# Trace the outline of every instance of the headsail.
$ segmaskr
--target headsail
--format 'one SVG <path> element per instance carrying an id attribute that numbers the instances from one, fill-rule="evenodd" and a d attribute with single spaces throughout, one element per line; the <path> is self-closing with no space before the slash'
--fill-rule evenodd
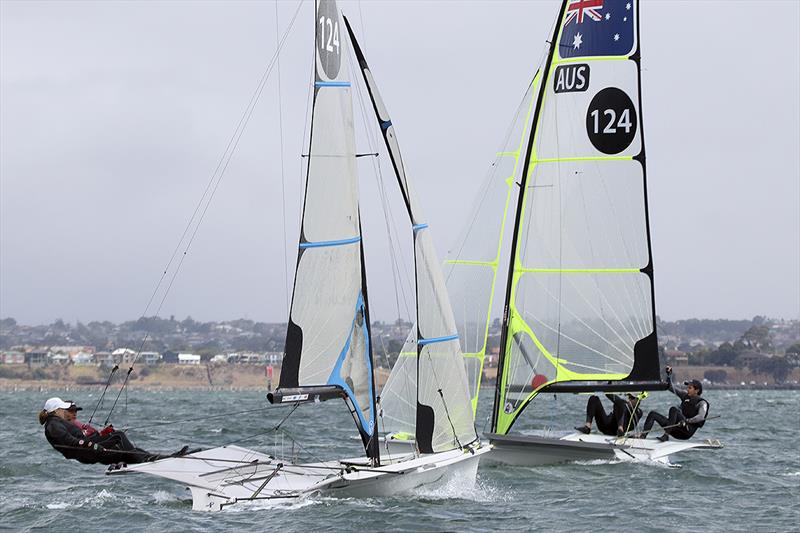
<path id="1" fill-rule="evenodd" d="M 509 214 L 513 215 L 512 201 L 522 174 L 524 156 L 530 131 L 530 125 L 539 78 L 538 73 L 531 83 L 518 107 L 507 136 L 492 165 L 489 177 L 479 194 L 477 202 L 471 211 L 461 237 L 445 262 L 445 272 L 468 375 L 473 412 L 476 412 L 484 359 L 486 355 L 489 325 L 497 278 Z"/>
<path id="2" fill-rule="evenodd" d="M 530 85 L 518 107 L 507 135 L 491 167 L 488 177 L 467 217 L 464 231 L 444 262 L 444 273 L 464 360 L 474 418 L 477 411 L 479 393 L 487 344 L 490 316 L 508 216 L 514 209 L 509 209 L 522 173 L 522 162 L 527 142 L 538 78 L 538 74 Z M 416 389 L 416 326 L 408 336 L 397 361 L 381 394 L 384 422 L 388 432 L 413 434 L 416 420 L 416 404 L 406 400 L 408 392 Z"/>
<path id="3" fill-rule="evenodd" d="M 661 388 L 655 321 L 651 255 L 645 185 L 644 147 L 641 122 L 638 17 L 638 3 L 632 0 L 606 0 L 587 7 L 581 2 L 563 1 L 538 94 L 517 211 L 506 302 L 499 379 L 492 424 L 494 433 L 506 433 L 530 400 L 541 390 L 610 390 L 628 387 L 640 389 Z"/>
<path id="4" fill-rule="evenodd" d="M 363 54 L 346 18 L 347 27 L 399 185 L 404 198 L 411 223 L 414 241 L 417 315 L 416 350 L 416 390 L 409 391 L 407 386 L 394 397 L 385 398 L 390 403 L 395 399 L 408 405 L 412 401 L 407 392 L 416 393 L 416 412 L 414 428 L 417 445 L 422 454 L 445 451 L 471 443 L 477 439 L 459 339 L 439 260 L 436 255 L 427 222 L 406 174 L 393 125 Z M 399 362 L 401 372 L 406 372 L 412 368 L 406 363 Z M 392 410 L 384 403 L 384 410 Z"/>
<path id="5" fill-rule="evenodd" d="M 375 397 L 369 327 L 369 320 L 360 223 L 355 143 L 350 82 L 348 75 L 346 43 L 341 37 L 339 13 L 334 0 L 316 0 L 315 81 L 308 169 L 297 265 L 282 371 L 278 390 L 269 395 L 271 401 L 308 401 L 343 397 L 350 403 L 368 455 L 377 459 L 378 449 L 375 434 Z"/>

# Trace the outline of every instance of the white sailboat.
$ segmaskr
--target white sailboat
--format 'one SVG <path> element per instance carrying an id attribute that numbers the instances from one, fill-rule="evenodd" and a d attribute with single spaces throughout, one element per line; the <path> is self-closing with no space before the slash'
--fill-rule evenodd
<path id="1" fill-rule="evenodd" d="M 191 489 L 194 510 L 219 510 L 232 504 L 258 500 L 280 500 L 322 493 L 352 497 L 391 495 L 425 485 L 443 484 L 454 478 L 474 483 L 480 457 L 490 450 L 488 445 L 482 445 L 475 430 L 465 376 L 449 303 L 427 227 L 404 171 L 392 125 L 354 35 L 350 34 L 403 195 L 411 221 L 409 233 L 414 236 L 417 292 L 418 343 L 417 386 L 405 400 L 419 405 L 416 428 L 417 446 L 400 454 L 382 454 L 378 442 L 378 426 L 367 291 L 359 207 L 354 126 L 347 49 L 335 0 L 317 0 L 315 14 L 316 30 L 314 95 L 308 170 L 294 288 L 287 332 L 285 354 L 278 388 L 266 395 L 270 403 L 295 405 L 337 399 L 346 402 L 364 446 L 365 456 L 341 460 L 296 464 L 256 451 L 231 445 L 164 460 L 109 469 L 109 475 L 144 473 L 180 482 Z"/>
<path id="2" fill-rule="evenodd" d="M 607 0 L 588 3 L 565 0 L 561 5 L 545 59 L 530 84 L 502 150 L 497 155 L 493 174 L 452 261 L 451 278 L 468 280 L 471 292 L 457 288 L 467 283 L 449 283 L 456 310 L 472 297 L 475 312 L 464 319 L 464 329 L 483 331 L 478 321 L 491 307 L 499 267 L 508 264 L 505 302 L 491 430 L 487 435 L 494 447 L 487 461 L 518 465 L 535 465 L 574 460 L 622 458 L 670 463 L 670 455 L 687 449 L 721 447 L 717 440 L 659 441 L 577 433 L 561 437 L 509 434 L 515 423 L 540 394 L 664 390 L 656 336 L 653 270 L 646 189 L 644 138 L 642 128 L 638 2 L 631 0 Z M 508 247 L 502 243 L 507 223 L 513 226 Z M 474 346 L 486 348 L 484 336 Z M 510 255 L 501 257 L 507 247 Z"/>

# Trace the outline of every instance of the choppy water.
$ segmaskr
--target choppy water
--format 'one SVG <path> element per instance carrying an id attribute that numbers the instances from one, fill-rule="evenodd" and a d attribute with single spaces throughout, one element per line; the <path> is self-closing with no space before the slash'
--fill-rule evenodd
<path id="1" fill-rule="evenodd" d="M 189 492 L 177 485 L 147 476 L 105 477 L 104 467 L 65 460 L 47 444 L 35 417 L 46 397 L 57 395 L 73 400 L 91 410 L 97 394 L 51 390 L 47 392 L 0 392 L 3 418 L 0 437 L 0 528 L 23 530 L 109 529 L 161 531 L 278 529 L 291 531 L 346 530 L 358 529 L 432 531 L 470 530 L 663 531 L 800 531 L 800 452 L 795 441 L 800 427 L 800 391 L 707 391 L 713 414 L 723 414 L 700 431 L 702 436 L 720 438 L 727 447 L 717 451 L 691 451 L 677 457 L 683 468 L 604 461 L 531 468 L 481 468 L 475 489 L 459 486 L 384 499 L 367 500 L 319 498 L 290 503 L 234 506 L 216 514 L 192 513 Z M 151 450 L 173 450 L 185 443 L 211 447 L 261 433 L 287 414 L 285 408 L 209 419 L 203 418 L 265 406 L 262 392 L 132 392 L 126 410 L 120 409 L 113 419 L 117 427 L 139 427 L 161 420 L 184 420 L 180 424 L 145 427 L 128 433 L 137 444 Z M 329 402 L 296 410 L 285 426 L 305 447 L 301 458 L 359 455 L 359 443 L 347 438 L 354 433 L 349 416 L 340 403 Z M 547 397 L 516 429 L 524 432 L 552 424 L 564 430 L 581 421 L 585 396 L 567 396 L 555 401 Z M 270 434 L 243 440 L 240 444 L 266 451 L 291 453 L 291 444 Z M 666 392 L 648 398 L 645 408 L 666 408 L 675 398 Z M 480 416 L 488 414 L 492 392 L 484 390 Z"/>

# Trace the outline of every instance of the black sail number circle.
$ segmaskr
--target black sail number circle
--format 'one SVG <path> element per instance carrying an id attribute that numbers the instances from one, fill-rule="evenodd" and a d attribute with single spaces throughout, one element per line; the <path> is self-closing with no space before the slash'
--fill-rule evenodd
<path id="1" fill-rule="evenodd" d="M 596 149 L 605 154 L 617 154 L 629 147 L 636 135 L 637 123 L 637 117 L 634 105 L 630 97 L 621 89 L 614 87 L 607 87 L 598 92 L 591 101 L 587 110 L 586 119 L 586 130 L 591 143 Z"/>
<path id="2" fill-rule="evenodd" d="M 338 76 L 340 68 L 341 59 L 341 38 L 338 13 L 335 0 L 320 0 L 317 11 L 316 38 L 317 49 L 321 65 L 327 78 L 333 80 Z"/>

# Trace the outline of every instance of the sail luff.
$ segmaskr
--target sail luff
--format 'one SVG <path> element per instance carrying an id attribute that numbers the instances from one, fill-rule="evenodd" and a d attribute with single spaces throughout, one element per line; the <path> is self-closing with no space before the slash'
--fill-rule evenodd
<path id="1" fill-rule="evenodd" d="M 530 129 L 530 134 L 523 161 L 523 172 L 520 182 L 520 193 L 519 193 L 511 245 L 510 260 L 505 297 L 501 334 L 500 351 L 498 359 L 498 366 L 497 381 L 495 389 L 495 397 L 492 412 L 491 430 L 496 433 L 498 429 L 498 415 L 502 407 L 501 393 L 506 381 L 506 356 L 508 341 L 510 309 L 517 249 L 519 245 L 521 216 L 524 205 L 525 195 L 530 168 L 530 159 L 534 144 L 543 98 L 549 77 L 549 73 L 557 41 L 568 0 L 562 0 L 562 3 L 549 47 L 546 63 L 542 71 L 541 81 L 538 94 L 536 98 L 535 109 Z"/>

